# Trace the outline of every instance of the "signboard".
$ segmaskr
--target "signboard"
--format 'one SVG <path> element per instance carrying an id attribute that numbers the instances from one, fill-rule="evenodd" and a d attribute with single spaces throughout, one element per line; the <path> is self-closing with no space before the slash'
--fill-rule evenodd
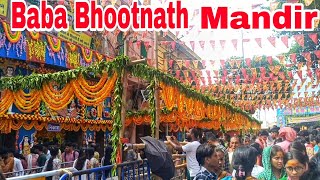
<path id="1" fill-rule="evenodd" d="M 61 130 L 60 125 L 58 124 L 54 124 L 48 123 L 48 126 L 47 131 L 52 132 L 60 132 Z"/>
<path id="2" fill-rule="evenodd" d="M 310 122 L 314 122 L 319 121 L 320 117 L 320 115 L 314 115 L 316 116 L 304 117 L 289 117 L 288 119 L 288 123 L 297 123 Z"/>
<path id="3" fill-rule="evenodd" d="M 74 30 L 73 25 L 74 17 L 72 12 L 68 12 L 69 30 L 65 32 L 66 31 L 61 31 L 57 33 L 57 36 L 60 38 L 78 45 L 88 48 L 90 48 L 91 44 L 92 37 L 87 34 L 83 32 L 78 32 Z"/>
<path id="4" fill-rule="evenodd" d="M 0 0 L 0 16 L 6 18 L 8 13 L 8 0 Z"/>

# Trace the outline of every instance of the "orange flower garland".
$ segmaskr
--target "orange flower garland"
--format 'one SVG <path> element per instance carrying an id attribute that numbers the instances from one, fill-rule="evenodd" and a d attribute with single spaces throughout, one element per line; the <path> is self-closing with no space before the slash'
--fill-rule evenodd
<path id="1" fill-rule="evenodd" d="M 20 40 L 22 33 L 21 31 L 13 32 L 11 32 L 9 24 L 5 23 L 7 22 L 2 21 L 2 23 L 7 39 L 12 43 L 16 43 Z"/>
<path id="2" fill-rule="evenodd" d="M 93 55 L 93 51 L 91 50 L 86 49 L 82 47 L 81 46 L 81 50 L 83 58 L 84 59 L 86 63 L 91 63 L 92 61 Z M 88 55 L 86 51 L 89 51 L 89 53 Z"/>
<path id="3" fill-rule="evenodd" d="M 30 37 L 34 40 L 38 40 L 41 36 L 40 37 L 40 32 L 36 32 L 30 31 L 29 32 Z"/>
<path id="4" fill-rule="evenodd" d="M 52 51 L 57 53 L 60 52 L 61 48 L 61 44 L 62 44 L 60 39 L 49 36 L 51 35 L 46 35 L 49 45 L 52 50 Z M 54 42 L 55 41 L 57 42 Z"/>
<path id="5" fill-rule="evenodd" d="M 103 60 L 104 56 L 98 52 L 96 50 L 95 54 L 98 61 L 99 61 Z"/>
<path id="6" fill-rule="evenodd" d="M 76 51 L 77 47 L 77 46 L 69 42 L 67 42 L 67 45 L 71 51 Z"/>

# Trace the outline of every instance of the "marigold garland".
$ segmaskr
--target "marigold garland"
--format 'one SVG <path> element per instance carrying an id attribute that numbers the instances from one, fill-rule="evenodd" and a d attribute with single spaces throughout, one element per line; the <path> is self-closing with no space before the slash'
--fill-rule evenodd
<path id="1" fill-rule="evenodd" d="M 21 31 L 12 32 L 10 29 L 9 23 L 8 25 L 6 22 L 2 21 L 2 23 L 7 39 L 12 43 L 16 43 L 20 40 L 22 33 Z"/>
<path id="2" fill-rule="evenodd" d="M 76 51 L 77 50 L 77 46 L 75 44 L 68 42 L 67 41 L 67 45 L 71 51 Z"/>
<path id="3" fill-rule="evenodd" d="M 36 32 L 30 31 L 29 32 L 30 37 L 34 40 L 38 40 L 41 36 L 40 32 Z"/>
<path id="4" fill-rule="evenodd" d="M 60 52 L 61 48 L 61 44 L 62 44 L 60 39 L 49 36 L 51 35 L 46 35 L 47 39 L 48 42 L 50 47 L 52 50 L 52 51 L 57 53 Z M 56 41 L 56 42 L 53 41 L 57 40 Z"/>
<path id="5" fill-rule="evenodd" d="M 84 59 L 86 63 L 91 63 L 92 61 L 93 55 L 93 51 L 91 50 L 86 49 L 83 47 L 81 47 L 81 50 L 83 58 Z M 86 51 L 89 51 L 89 53 L 88 55 Z"/>
<path id="6" fill-rule="evenodd" d="M 98 61 L 99 61 L 103 60 L 104 56 L 98 52 L 96 50 L 95 54 Z"/>

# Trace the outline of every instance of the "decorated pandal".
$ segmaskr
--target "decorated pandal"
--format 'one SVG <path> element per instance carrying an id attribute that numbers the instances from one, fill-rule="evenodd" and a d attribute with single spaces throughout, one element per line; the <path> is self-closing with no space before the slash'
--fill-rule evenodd
<path id="1" fill-rule="evenodd" d="M 172 76 L 142 64 L 129 64 L 128 57 L 119 57 L 112 59 L 95 51 L 67 42 L 46 34 L 30 32 L 11 32 L 7 23 L 3 22 L 1 27 L 4 32 L 1 37 L 0 50 L 1 63 L 5 64 L 15 60 L 13 66 L 7 66 L 6 75 L 0 79 L 0 133 L 9 133 L 13 130 L 17 131 L 23 129 L 30 132 L 28 136 L 33 137 L 34 131 L 49 130 L 57 123 L 62 130 L 69 131 L 83 131 L 89 133 L 101 131 L 112 131 L 114 153 L 119 145 L 121 126 L 128 126 L 133 123 L 137 125 L 146 124 L 150 125 L 153 136 L 156 122 L 155 91 L 156 87 L 155 78 L 161 87 L 160 96 L 163 102 L 161 105 L 160 122 L 168 124 L 170 132 L 182 131 L 186 128 L 198 127 L 210 129 L 241 130 L 245 131 L 260 129 L 260 123 L 246 112 L 229 104 L 205 95 L 181 82 Z M 149 83 L 148 111 L 127 112 L 125 124 L 121 123 L 121 107 L 125 105 L 121 98 L 124 91 L 122 81 L 124 74 L 124 70 L 132 76 L 145 80 Z M 59 68 L 53 69 L 47 68 L 43 65 L 53 65 Z M 19 75 L 14 75 L 8 71 L 19 72 Z M 59 70 L 71 69 L 66 71 Z"/>

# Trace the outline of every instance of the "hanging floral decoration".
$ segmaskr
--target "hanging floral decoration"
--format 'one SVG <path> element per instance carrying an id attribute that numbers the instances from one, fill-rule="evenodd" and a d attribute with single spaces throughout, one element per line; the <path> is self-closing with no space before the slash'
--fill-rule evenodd
<path id="1" fill-rule="evenodd" d="M 102 60 L 103 60 L 104 56 L 98 52 L 96 50 L 95 54 L 98 61 L 98 62 Z"/>
<path id="2" fill-rule="evenodd" d="M 8 25 L 6 22 L 2 21 L 2 24 L 6 35 L 8 40 L 12 43 L 16 43 L 20 40 L 22 33 L 21 31 L 12 32 L 10 29 L 9 23 Z"/>
<path id="3" fill-rule="evenodd" d="M 82 56 L 85 62 L 87 63 L 91 63 L 92 61 L 93 55 L 93 51 L 90 50 L 83 47 L 81 47 Z"/>
<path id="4" fill-rule="evenodd" d="M 53 52 L 57 53 L 60 52 L 61 48 L 61 44 L 62 44 L 61 40 L 57 38 L 55 38 L 49 35 L 46 35 L 48 42 L 49 45 Z"/>
<path id="5" fill-rule="evenodd" d="M 40 32 L 29 31 L 29 33 L 30 37 L 34 40 L 38 40 L 41 36 Z"/>
<path id="6" fill-rule="evenodd" d="M 72 51 L 76 51 L 77 50 L 77 46 L 75 44 L 68 42 L 66 43 L 70 50 Z"/>

